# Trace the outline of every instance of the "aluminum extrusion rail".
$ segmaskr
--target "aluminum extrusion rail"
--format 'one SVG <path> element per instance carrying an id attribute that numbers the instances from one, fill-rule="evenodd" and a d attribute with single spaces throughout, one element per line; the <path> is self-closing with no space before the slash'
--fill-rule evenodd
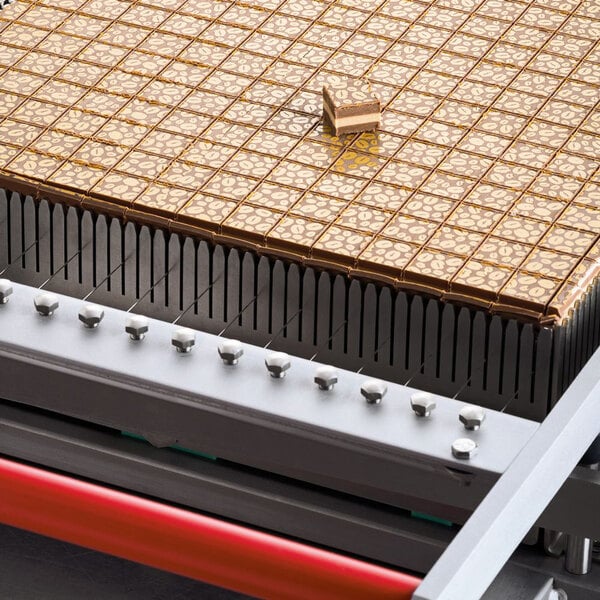
<path id="1" fill-rule="evenodd" d="M 413 596 L 413 600 L 478 600 L 486 590 L 525 535 L 554 497 L 600 432 L 600 349 L 596 351 L 552 411 L 482 502 L 429 573 Z"/>
<path id="2" fill-rule="evenodd" d="M 0 397 L 117 429 L 139 434 L 158 446 L 178 445 L 265 470 L 393 504 L 395 494 L 406 493 L 407 471 L 421 473 L 410 480 L 415 494 L 428 495 L 433 502 L 447 503 L 453 499 L 450 487 L 431 490 L 431 474 L 451 482 L 457 496 L 466 482 L 476 491 L 495 482 L 538 428 L 538 423 L 489 410 L 481 428 L 468 430 L 458 419 L 465 403 L 433 395 L 437 407 L 430 417 L 418 417 L 412 410 L 410 401 L 419 390 L 396 384 L 378 382 L 389 390 L 380 404 L 369 404 L 361 394 L 367 379 L 360 374 L 339 370 L 336 387 L 326 392 L 313 383 L 318 363 L 293 357 L 285 378 L 270 377 L 265 365 L 267 350 L 244 344 L 244 354 L 237 365 L 225 365 L 216 352 L 222 338 L 198 331 L 196 345 L 191 353 L 177 353 L 170 343 L 175 326 L 150 318 L 148 334 L 142 341 L 132 341 L 125 332 L 126 312 L 104 307 L 105 317 L 97 328 L 90 330 L 77 321 L 83 301 L 58 295 L 59 306 L 51 316 L 39 316 L 33 306 L 39 290 L 16 284 L 8 303 L 0 306 Z M 479 453 L 465 460 L 453 456 L 452 445 L 461 438 L 478 447 Z"/>
<path id="3" fill-rule="evenodd" d="M 402 570 L 427 573 L 451 541 L 457 529 L 410 517 L 410 513 L 335 493 L 229 463 L 200 458 L 176 450 L 158 449 L 140 440 L 70 421 L 23 407 L 0 402 L 0 453 L 12 457 L 99 482 L 220 517 L 338 551 L 350 553 L 365 560 L 382 562 Z M 600 570 L 594 569 L 584 578 L 567 573 L 560 558 L 542 557 L 537 547 L 522 546 L 515 553 L 485 595 L 485 600 L 505 600 L 508 587 L 504 574 L 516 568 L 527 570 L 526 584 L 519 587 L 519 600 L 532 600 L 534 595 L 522 595 L 523 590 L 529 590 L 537 574 L 543 574 L 567 592 L 570 600 L 600 600 Z M 598 538 L 597 509 L 600 492 L 600 473 L 577 468 L 550 505 L 555 506 L 539 525 L 565 531 L 582 526 L 582 534 L 593 535 L 584 522 L 596 524 L 593 537 Z M 567 521 L 557 524 L 556 517 Z"/>

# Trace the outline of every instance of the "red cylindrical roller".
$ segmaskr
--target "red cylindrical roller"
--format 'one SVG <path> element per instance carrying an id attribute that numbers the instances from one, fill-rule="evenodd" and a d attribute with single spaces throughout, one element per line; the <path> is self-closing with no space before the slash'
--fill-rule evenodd
<path id="1" fill-rule="evenodd" d="M 39 469 L 0 459 L 0 522 L 200 580 L 261 598 L 310 600 L 325 599 L 361 600 L 390 599 L 409 599 L 420 581 L 416 577 L 237 525 Z"/>

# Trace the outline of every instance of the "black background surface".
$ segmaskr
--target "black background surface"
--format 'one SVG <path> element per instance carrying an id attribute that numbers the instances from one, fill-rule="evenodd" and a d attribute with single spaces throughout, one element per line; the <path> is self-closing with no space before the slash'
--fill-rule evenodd
<path id="1" fill-rule="evenodd" d="M 248 597 L 145 566 L 14 528 L 0 525 L 0 600 L 186 600 L 190 599 L 223 600 L 250 600 Z"/>

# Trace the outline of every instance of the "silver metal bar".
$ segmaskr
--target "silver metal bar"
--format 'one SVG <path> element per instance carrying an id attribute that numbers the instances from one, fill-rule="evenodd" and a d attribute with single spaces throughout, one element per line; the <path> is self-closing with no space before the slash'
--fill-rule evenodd
<path id="1" fill-rule="evenodd" d="M 452 538 L 452 529 L 437 526 L 429 522 L 408 517 L 404 511 L 391 511 L 370 503 L 356 502 L 347 496 L 329 494 L 322 488 L 295 485 L 291 480 L 273 478 L 258 471 L 236 468 L 230 463 L 200 459 L 185 453 L 155 448 L 138 440 L 88 428 L 82 425 L 0 402 L 0 453 L 159 498 L 296 537 L 417 572 L 428 571 Z M 541 558 L 533 548 L 521 548 L 511 558 L 483 600 L 534 600 L 535 594 L 514 597 L 506 595 L 506 581 L 517 581 L 511 574 L 523 568 L 530 574 L 522 581 L 524 591 L 532 591 L 532 585 L 544 574 L 569 591 L 569 600 L 599 600 L 600 592 L 599 569 L 583 578 L 570 576 L 562 570 L 560 561 Z M 578 495 L 570 515 L 578 517 L 586 506 L 593 510 L 596 495 Z M 573 484 L 572 475 L 564 486 Z"/>
<path id="2" fill-rule="evenodd" d="M 538 427 L 537 423 L 488 410 L 485 426 L 477 431 L 465 431 L 457 416 L 465 404 L 436 395 L 437 408 L 433 419 L 419 419 L 410 408 L 409 396 L 418 390 L 391 383 L 382 405 L 373 406 L 366 403 L 360 392 L 365 377 L 340 369 L 338 384 L 329 393 L 322 392 L 314 382 L 316 363 L 295 357 L 290 370 L 283 379 L 270 378 L 265 366 L 266 350 L 247 344 L 242 362 L 234 368 L 223 365 L 216 350 L 221 340 L 216 336 L 198 331 L 195 350 L 184 358 L 171 347 L 172 325 L 150 318 L 148 338 L 140 343 L 132 342 L 124 331 L 127 312 L 104 307 L 105 316 L 100 326 L 93 330 L 84 329 L 76 318 L 83 302 L 59 295 L 60 306 L 50 318 L 39 317 L 32 306 L 37 290 L 15 283 L 11 300 L 0 309 L 0 357 L 65 371 L 74 378 L 78 375 L 129 389 L 133 386 L 160 398 L 170 417 L 167 422 L 149 409 L 145 415 L 157 422 L 147 423 L 147 430 L 170 435 L 189 448 L 203 450 L 200 422 L 176 419 L 173 404 L 197 413 L 222 411 L 228 420 L 238 416 L 271 424 L 278 430 L 283 426 L 309 437 L 316 453 L 316 439 L 321 437 L 331 445 L 338 444 L 356 450 L 361 443 L 383 462 L 393 459 L 425 463 L 468 473 L 495 476 L 501 474 Z M 141 421 L 137 407 L 132 414 L 116 398 L 113 408 L 104 400 L 78 402 L 67 409 L 77 409 L 77 417 L 113 426 L 132 431 Z M 479 453 L 468 461 L 454 457 L 450 448 L 457 437 L 468 437 L 479 445 Z M 8 381 L 0 382 L 0 393 L 5 385 L 7 397 L 19 390 Z M 46 406 L 53 401 L 45 388 L 39 399 Z M 217 441 L 222 445 L 230 442 L 223 431 Z M 281 458 L 268 451 L 270 462 Z M 60 394 L 55 401 L 72 401 Z M 186 439 L 188 426 L 190 435 L 198 440 Z"/>
<path id="3" fill-rule="evenodd" d="M 488 494 L 426 577 L 413 596 L 413 600 L 479 600 L 510 556 L 550 502 L 600 431 L 600 350 L 597 350 L 576 378 L 553 410 Z"/>
<path id="4" fill-rule="evenodd" d="M 590 571 L 592 564 L 592 555 L 594 543 L 593 539 L 579 535 L 568 535 L 566 538 L 565 563 L 565 569 L 570 573 L 577 575 L 585 575 Z M 597 470 L 598 464 L 586 465 L 586 469 Z"/>
<path id="5" fill-rule="evenodd" d="M 553 578 L 546 573 L 542 572 L 536 572 L 508 563 L 484 595 L 481 600 L 559 600 L 553 593 Z"/>
<path id="6" fill-rule="evenodd" d="M 155 448 L 139 440 L 87 428 L 81 425 L 0 403 L 0 452 L 6 455 L 154 497 L 273 531 L 375 560 L 389 562 L 401 547 L 404 562 L 397 565 L 417 571 L 429 567 L 451 539 L 451 532 L 446 528 L 439 528 L 426 521 L 412 518 L 403 511 L 391 511 L 373 504 L 356 502 L 350 497 L 329 493 L 322 488 L 297 484 L 292 480 L 272 477 L 262 472 L 240 468 L 224 461 L 212 461 L 176 451 Z"/>
<path id="7" fill-rule="evenodd" d="M 577 575 L 584 575 L 588 573 L 591 567 L 592 561 L 593 540 L 589 538 L 580 536 L 568 535 L 567 540 L 565 563 L 565 569 L 570 573 Z"/>
<path id="8" fill-rule="evenodd" d="M 565 552 L 566 536 L 563 532 L 548 529 L 544 530 L 543 541 L 545 553 L 553 557 L 559 557 Z"/>

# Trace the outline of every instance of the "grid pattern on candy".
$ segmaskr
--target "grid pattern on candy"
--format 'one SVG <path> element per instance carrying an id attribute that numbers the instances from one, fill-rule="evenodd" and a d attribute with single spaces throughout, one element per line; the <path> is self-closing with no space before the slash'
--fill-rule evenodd
<path id="1" fill-rule="evenodd" d="M 305 262 L 334 263 L 344 270 L 455 297 L 464 297 L 501 311 L 542 315 L 563 315 L 596 274 L 600 220 L 600 112 L 597 107 L 600 94 L 600 10 L 594 0 L 560 2 L 496 0 L 341 0 L 335 3 L 318 0 L 137 0 L 66 0 L 60 3 L 20 0 L 0 13 L 0 172 L 70 189 L 118 206 L 122 213 L 195 229 L 201 234 L 252 243 L 274 253 L 286 250 Z M 385 106 L 380 131 L 335 138 L 321 123 L 321 89 L 325 80 L 367 77 Z"/>

